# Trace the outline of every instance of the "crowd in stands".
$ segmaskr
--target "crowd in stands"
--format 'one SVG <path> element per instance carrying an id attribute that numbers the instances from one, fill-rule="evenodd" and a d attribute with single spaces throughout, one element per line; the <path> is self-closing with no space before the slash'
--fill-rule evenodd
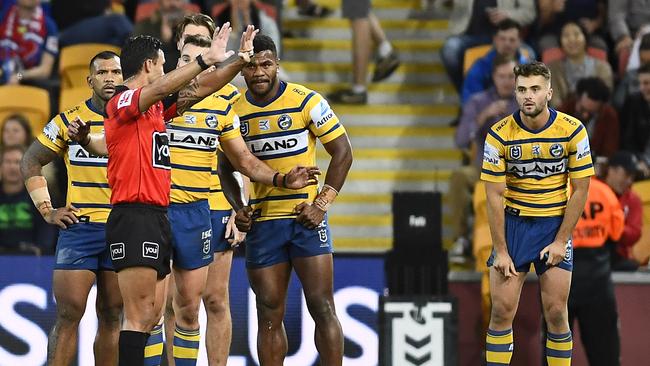
<path id="1" fill-rule="evenodd" d="M 551 70 L 553 94 L 550 107 L 578 118 L 586 127 L 591 143 L 591 152 L 598 166 L 598 176 L 617 196 L 625 216 L 625 230 L 620 240 L 610 240 L 614 269 L 633 270 L 648 261 L 648 253 L 635 255 L 632 249 L 641 239 L 642 193 L 632 187 L 635 182 L 650 179 L 650 9 L 645 1 L 567 0 L 455 0 L 450 2 L 452 7 L 451 32 L 440 53 L 450 79 L 460 94 L 460 117 L 451 124 L 457 125 L 455 145 L 465 152 L 467 165 L 452 173 L 449 195 L 454 243 L 450 247 L 452 260 L 459 263 L 471 262 L 470 220 L 472 196 L 481 193 L 474 190 L 480 169 L 482 155 L 481 142 L 491 125 L 518 109 L 513 95 L 514 77 L 511 67 L 502 66 L 536 59 L 545 62 Z M 506 85 L 512 89 L 510 93 L 500 91 Z"/>

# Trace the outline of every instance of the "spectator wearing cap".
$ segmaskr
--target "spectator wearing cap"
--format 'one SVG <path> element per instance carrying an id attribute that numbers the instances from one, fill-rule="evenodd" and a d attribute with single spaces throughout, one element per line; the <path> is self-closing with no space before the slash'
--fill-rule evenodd
<path id="1" fill-rule="evenodd" d="M 638 263 L 632 258 L 632 248 L 640 238 L 642 227 L 642 203 L 640 198 L 631 188 L 637 174 L 638 159 L 630 151 L 619 151 L 612 156 L 608 161 L 608 167 L 605 181 L 609 187 L 613 190 L 617 197 L 625 215 L 625 223 L 623 233 L 612 252 L 612 269 L 616 271 L 635 271 L 638 267 Z"/>
<path id="2" fill-rule="evenodd" d="M 640 67 L 637 73 L 637 77 L 639 85 L 639 91 L 628 96 L 619 111 L 619 115 L 621 127 L 621 138 L 620 145 L 638 156 L 642 156 L 646 161 L 650 155 L 650 63 Z"/>
<path id="3" fill-rule="evenodd" d="M 626 97 L 639 91 L 638 72 L 640 66 L 650 63 L 650 32 L 642 37 L 640 42 L 638 55 L 639 67 L 627 71 L 616 88 L 612 101 L 615 107 L 619 108 L 622 107 Z"/>
<path id="4" fill-rule="evenodd" d="M 558 110 L 580 119 L 587 131 L 589 137 L 592 154 L 598 156 L 611 157 L 619 148 L 619 135 L 620 129 L 618 115 L 616 111 L 609 103 L 610 90 L 603 80 L 597 77 L 589 77 L 578 80 L 576 87 L 576 93 L 565 100 L 558 108 Z"/>

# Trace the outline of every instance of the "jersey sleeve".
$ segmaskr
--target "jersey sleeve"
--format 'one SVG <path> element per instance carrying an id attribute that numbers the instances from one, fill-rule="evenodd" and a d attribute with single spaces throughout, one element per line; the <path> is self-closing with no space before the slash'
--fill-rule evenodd
<path id="1" fill-rule="evenodd" d="M 227 113 L 223 118 L 220 118 L 220 126 L 221 128 L 220 141 L 226 141 L 241 136 L 240 127 L 240 121 L 238 115 L 234 112 L 234 108 L 230 107 L 232 106 L 228 104 Z"/>
<path id="2" fill-rule="evenodd" d="M 313 92 L 314 94 L 308 102 L 303 113 L 307 113 L 309 115 L 305 115 L 306 120 L 309 121 L 308 127 L 313 134 L 320 140 L 322 144 L 325 144 L 344 134 L 345 130 L 343 126 L 329 104 L 320 94 Z"/>
<path id="3" fill-rule="evenodd" d="M 485 141 L 484 147 L 482 167 L 480 179 L 485 181 L 498 183 L 505 182 L 506 178 L 505 153 L 505 147 L 502 141 L 495 132 L 491 129 L 488 134 Z"/>
<path id="4" fill-rule="evenodd" d="M 220 97 L 226 100 L 231 105 L 232 105 L 238 100 L 241 95 L 239 91 L 234 85 L 230 84 L 226 84 L 223 88 L 218 91 L 219 97 Z"/>
<path id="5" fill-rule="evenodd" d="M 576 130 L 571 134 L 568 146 L 569 153 L 568 170 L 570 178 L 582 178 L 591 176 L 595 174 L 591 154 L 589 140 L 586 130 L 583 125 L 580 124 Z"/>
<path id="6" fill-rule="evenodd" d="M 46 147 L 58 154 L 60 154 L 66 149 L 67 145 L 66 140 L 67 128 L 64 122 L 65 117 L 64 113 L 60 113 L 47 123 L 40 134 L 37 136 L 37 140 Z"/>
<path id="7" fill-rule="evenodd" d="M 142 88 L 137 89 L 129 89 L 111 98 L 107 104 L 106 110 L 108 117 L 122 123 L 134 122 L 141 113 L 139 109 L 139 100 Z"/>

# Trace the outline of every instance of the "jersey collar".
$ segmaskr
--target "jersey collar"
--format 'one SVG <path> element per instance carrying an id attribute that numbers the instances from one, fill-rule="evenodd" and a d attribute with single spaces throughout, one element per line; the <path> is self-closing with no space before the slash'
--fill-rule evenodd
<path id="1" fill-rule="evenodd" d="M 553 108 L 549 108 L 549 118 L 545 125 L 541 128 L 536 130 L 531 129 L 526 126 L 521 119 L 520 113 L 520 109 L 513 113 L 513 117 L 517 124 L 523 129 L 528 132 L 533 134 L 537 134 L 542 132 L 551 126 L 555 120 L 557 115 L 557 111 Z"/>
<path id="2" fill-rule="evenodd" d="M 276 95 L 267 102 L 265 103 L 259 103 L 255 101 L 251 94 L 249 90 L 246 91 L 245 95 L 248 102 L 253 105 L 259 107 L 265 107 L 269 105 L 279 98 L 283 93 L 286 90 L 287 84 L 286 82 L 280 80 L 279 83 L 280 83 L 278 91 Z"/>
<path id="3" fill-rule="evenodd" d="M 98 114 L 104 116 L 102 117 L 106 117 L 108 116 L 104 112 L 100 110 L 95 106 L 92 103 L 91 99 L 89 98 L 85 103 L 88 108 L 89 109 L 94 112 Z"/>

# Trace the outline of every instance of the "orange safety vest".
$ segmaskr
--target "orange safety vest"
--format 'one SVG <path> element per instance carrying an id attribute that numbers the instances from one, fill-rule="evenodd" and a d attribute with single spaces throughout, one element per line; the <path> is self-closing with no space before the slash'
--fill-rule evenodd
<path id="1" fill-rule="evenodd" d="M 594 248 L 603 246 L 609 237 L 615 241 L 620 239 L 624 229 L 624 213 L 616 196 L 609 186 L 595 178 L 592 178 L 590 183 L 588 196 L 586 201 L 584 210 L 574 230 L 572 239 L 574 248 Z"/>

